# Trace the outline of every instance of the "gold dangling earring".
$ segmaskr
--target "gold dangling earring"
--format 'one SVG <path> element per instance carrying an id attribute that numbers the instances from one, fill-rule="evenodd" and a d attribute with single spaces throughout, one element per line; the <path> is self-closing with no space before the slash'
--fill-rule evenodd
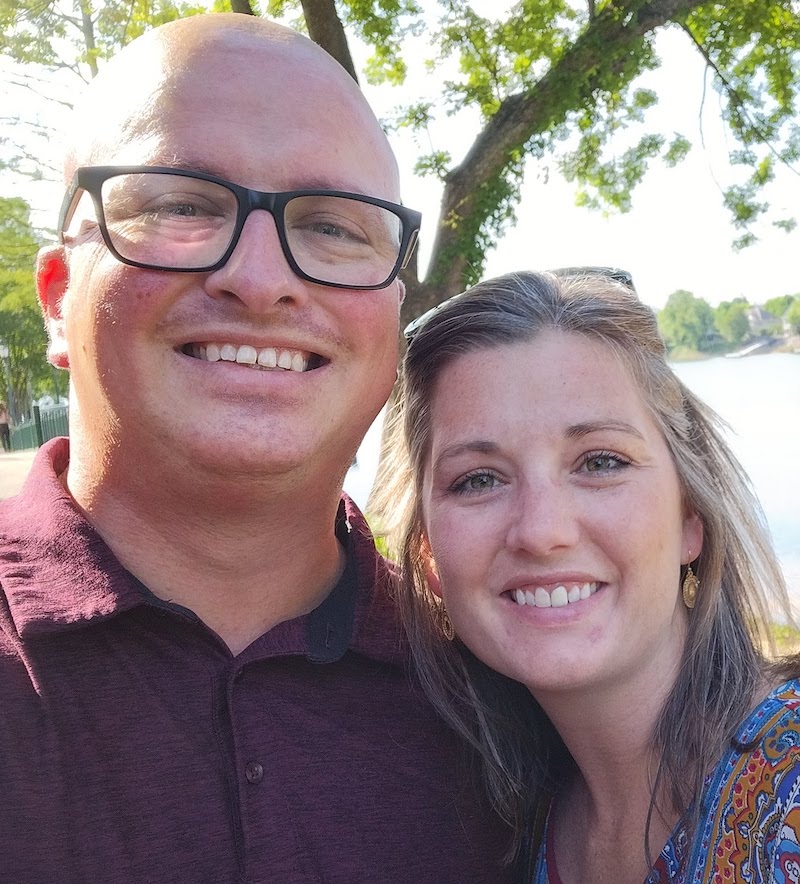
<path id="1" fill-rule="evenodd" d="M 691 610 L 695 607 L 697 594 L 700 587 L 700 581 L 694 573 L 692 569 L 691 564 L 687 564 L 687 570 L 682 585 L 682 596 L 686 608 Z"/>
<path id="2" fill-rule="evenodd" d="M 438 625 L 441 633 L 447 641 L 453 641 L 455 637 L 455 633 L 454 628 L 445 607 L 442 602 L 439 607 Z"/>

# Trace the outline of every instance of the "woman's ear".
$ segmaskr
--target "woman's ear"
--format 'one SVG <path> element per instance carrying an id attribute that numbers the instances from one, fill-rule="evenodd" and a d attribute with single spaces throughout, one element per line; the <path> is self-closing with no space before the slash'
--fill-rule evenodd
<path id="1" fill-rule="evenodd" d="M 427 585 L 430 591 L 438 598 L 442 598 L 441 583 L 432 553 L 431 552 L 427 537 L 423 537 L 420 553 L 422 557 L 422 564 Z"/>
<path id="2" fill-rule="evenodd" d="M 681 563 L 685 565 L 696 560 L 702 551 L 704 533 L 703 524 L 699 516 L 694 511 L 690 511 L 684 516 L 683 533 L 682 554 Z"/>
<path id="3" fill-rule="evenodd" d="M 49 339 L 48 354 L 48 361 L 57 368 L 69 369 L 69 362 L 62 310 L 62 302 L 68 286 L 69 274 L 64 247 L 57 245 L 42 248 L 38 253 L 36 268 L 36 285 L 39 302 L 44 317 Z"/>

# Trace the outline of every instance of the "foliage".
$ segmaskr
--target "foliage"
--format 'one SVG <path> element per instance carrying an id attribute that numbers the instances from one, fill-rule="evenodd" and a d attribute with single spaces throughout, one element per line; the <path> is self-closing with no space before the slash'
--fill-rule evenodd
<path id="1" fill-rule="evenodd" d="M 793 334 L 800 334 L 800 297 L 796 296 L 784 315 L 784 319 L 788 322 L 790 328 Z"/>
<path id="2" fill-rule="evenodd" d="M 10 375 L 14 396 L 9 398 L 4 370 L 0 375 L 0 388 L 4 401 L 14 400 L 19 408 L 26 403 L 29 380 L 35 393 L 50 387 L 52 375 L 46 360 L 46 337 L 36 297 L 33 270 L 36 253 L 40 243 L 37 235 L 30 225 L 28 205 L 21 198 L 0 198 L 0 340 L 8 346 Z"/>
<path id="3" fill-rule="evenodd" d="M 752 223 L 767 211 L 769 205 L 758 198 L 765 184 L 773 178 L 777 162 L 792 166 L 800 157 L 800 128 L 797 124 L 798 63 L 797 56 L 800 39 L 800 20 L 796 3 L 765 0 L 751 0 L 745 3 L 702 4 L 688 17 L 687 26 L 696 44 L 715 72 L 717 86 L 727 96 L 724 117 L 739 146 L 731 151 L 731 161 L 748 172 L 746 180 L 727 188 L 724 202 L 731 212 L 734 224 L 745 231 L 739 242 L 746 245 L 753 238 Z M 776 221 L 777 226 L 794 227 L 791 218 Z"/>
<path id="4" fill-rule="evenodd" d="M 715 331 L 714 312 L 706 301 L 685 290 L 678 290 L 670 295 L 665 306 L 658 314 L 659 327 L 669 349 L 679 346 L 686 347 L 699 351 L 707 350 L 709 341 Z"/>
<path id="5" fill-rule="evenodd" d="M 749 333 L 749 324 L 746 313 L 749 305 L 744 298 L 738 298 L 731 301 L 724 301 L 719 304 L 714 312 L 714 320 L 716 328 L 721 335 L 727 342 L 735 345 L 741 343 Z"/>
<path id="6" fill-rule="evenodd" d="M 99 62 L 115 54 L 119 49 L 148 29 L 180 17 L 207 11 L 205 6 L 169 0 L 126 0 L 109 0 L 95 7 L 87 0 L 74 0 L 70 3 L 42 2 L 35 0 L 0 0 L 0 46 L 4 54 L 26 64 L 35 64 L 51 70 L 68 69 L 84 80 L 97 75 Z"/>
<path id="7" fill-rule="evenodd" d="M 773 315 L 779 318 L 783 317 L 789 307 L 798 297 L 797 295 L 785 295 L 768 299 L 763 305 L 764 309 Z"/>

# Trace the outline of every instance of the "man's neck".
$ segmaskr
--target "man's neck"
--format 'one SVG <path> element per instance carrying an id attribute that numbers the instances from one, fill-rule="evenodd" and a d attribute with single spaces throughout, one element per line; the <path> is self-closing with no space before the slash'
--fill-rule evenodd
<path id="1" fill-rule="evenodd" d="M 339 481 L 283 476 L 272 482 L 246 477 L 195 475 L 184 465 L 184 475 L 159 484 L 153 475 L 144 483 L 140 472 L 135 483 L 112 482 L 113 471 L 107 472 L 102 482 L 93 482 L 73 463 L 65 480 L 71 494 L 122 564 L 158 597 L 188 607 L 237 654 L 273 626 L 313 610 L 334 587 L 344 567 L 344 554 L 334 534 L 335 518 L 340 496 Z"/>

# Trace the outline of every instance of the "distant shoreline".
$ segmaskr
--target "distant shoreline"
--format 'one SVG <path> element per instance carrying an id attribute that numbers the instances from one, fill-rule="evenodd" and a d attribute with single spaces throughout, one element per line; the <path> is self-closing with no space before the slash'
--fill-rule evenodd
<path id="1" fill-rule="evenodd" d="M 741 359 L 752 356 L 769 355 L 775 353 L 785 353 L 800 355 L 800 336 L 796 335 L 752 341 L 735 347 L 716 348 L 712 351 L 700 351 L 689 347 L 677 346 L 667 354 L 670 362 L 690 362 L 707 360 L 723 356 L 732 358 L 741 353 Z M 741 352 L 746 350 L 758 344 L 758 349 L 751 353 Z"/>

